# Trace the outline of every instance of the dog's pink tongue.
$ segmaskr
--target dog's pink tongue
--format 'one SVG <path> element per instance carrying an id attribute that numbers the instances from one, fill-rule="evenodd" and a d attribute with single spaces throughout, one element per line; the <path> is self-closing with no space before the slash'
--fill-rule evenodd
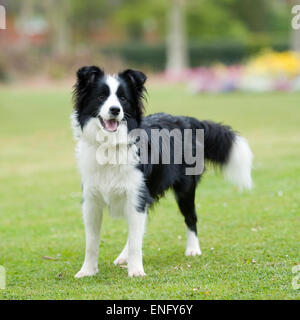
<path id="1" fill-rule="evenodd" d="M 117 130 L 117 121 L 113 119 L 111 120 L 104 120 L 105 128 L 106 129 L 109 131 L 113 131 Z"/>

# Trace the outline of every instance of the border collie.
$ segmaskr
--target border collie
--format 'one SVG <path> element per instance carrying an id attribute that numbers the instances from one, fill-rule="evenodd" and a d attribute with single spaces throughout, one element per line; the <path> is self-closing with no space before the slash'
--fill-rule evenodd
<path id="1" fill-rule="evenodd" d="M 107 208 L 112 216 L 125 216 L 128 222 L 128 237 L 126 245 L 114 262 L 115 265 L 128 263 L 128 275 L 132 277 L 145 276 L 142 260 L 142 244 L 148 208 L 152 203 L 160 198 L 166 190 L 172 189 L 180 210 L 184 217 L 187 228 L 187 239 L 185 255 L 196 256 L 201 254 L 197 233 L 197 217 L 195 207 L 195 190 L 201 175 L 187 175 L 185 169 L 191 166 L 183 160 L 180 164 L 173 162 L 166 164 L 159 162 L 142 164 L 139 160 L 139 151 L 136 145 L 137 140 L 129 135 L 135 129 L 142 129 L 150 136 L 152 129 L 164 129 L 171 130 L 176 128 L 182 131 L 186 129 L 202 129 L 204 133 L 204 158 L 222 169 L 226 178 L 240 188 L 251 188 L 252 184 L 251 173 L 252 153 L 246 140 L 234 132 L 230 127 L 209 121 L 199 121 L 193 117 L 177 116 L 161 113 L 143 117 L 146 75 L 142 72 L 128 69 L 116 75 L 106 75 L 98 66 L 86 66 L 77 70 L 77 81 L 74 87 L 74 110 L 71 116 L 75 139 L 77 140 L 76 155 L 82 183 L 83 200 L 82 207 L 86 238 L 85 260 L 81 269 L 74 277 L 78 278 L 95 275 L 98 271 L 99 240 L 103 209 Z M 127 163 L 111 163 L 103 156 L 112 149 L 123 147 L 127 152 Z M 149 153 L 158 152 L 161 160 L 162 152 L 161 145 L 155 147 L 147 145 Z M 197 146 L 195 139 L 191 141 L 193 150 Z"/>

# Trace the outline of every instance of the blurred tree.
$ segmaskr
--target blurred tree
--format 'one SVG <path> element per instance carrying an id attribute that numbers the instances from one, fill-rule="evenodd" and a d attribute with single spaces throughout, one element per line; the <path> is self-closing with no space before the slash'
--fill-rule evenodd
<path id="1" fill-rule="evenodd" d="M 243 21 L 250 33 L 258 35 L 268 35 L 269 37 L 273 35 L 273 38 L 285 38 L 289 31 L 289 25 L 288 21 L 290 17 L 287 4 L 284 0 L 246 0 L 240 1 L 234 0 L 231 7 L 234 12 L 239 20 Z"/>
<path id="2" fill-rule="evenodd" d="M 28 44 L 28 39 L 27 35 L 25 31 L 26 29 L 25 27 L 28 22 L 33 17 L 34 7 L 34 2 L 33 0 L 29 0 L 27 1 L 23 1 L 20 3 L 19 20 L 20 40 L 19 44 L 21 48 L 27 47 L 29 43 Z"/>
<path id="3" fill-rule="evenodd" d="M 51 50 L 54 55 L 63 55 L 67 53 L 70 47 L 71 38 L 70 21 L 70 10 L 71 8 L 69 0 L 65 0 L 61 1 L 57 0 L 44 0 L 43 3 L 45 12 L 50 29 L 50 38 L 51 36 L 50 44 Z"/>
<path id="4" fill-rule="evenodd" d="M 264 31 L 267 27 L 269 21 L 268 19 L 270 11 L 269 12 L 270 7 L 269 2 L 271 1 L 259 0 L 245 0 L 241 1 L 233 1 L 231 6 L 234 11 L 236 16 L 247 25 L 249 29 L 255 32 Z"/>
<path id="5" fill-rule="evenodd" d="M 257 35 L 262 34 L 266 35 L 283 36 L 288 34 L 289 30 L 288 22 L 289 16 L 288 8 L 285 0 L 220 0 L 189 0 L 187 7 L 187 24 L 188 34 L 191 40 L 221 38 L 225 37 L 232 38 L 242 41 L 246 40 L 253 35 Z"/>
<path id="6" fill-rule="evenodd" d="M 70 23 L 72 28 L 75 41 L 85 42 L 89 41 L 91 36 L 95 31 L 95 30 L 100 29 L 111 15 L 112 14 L 112 10 L 115 6 L 117 0 L 106 1 L 108 0 L 84 0 L 86 1 L 78 0 L 71 0 L 71 6 Z"/>
<path id="7" fill-rule="evenodd" d="M 231 7 L 235 4 L 236 0 L 222 0 L 224 1 L 216 0 L 189 0 L 186 7 L 187 32 L 190 40 L 192 41 L 200 39 L 203 40 L 207 39 L 210 40 L 216 38 L 222 38 L 225 36 L 231 38 L 244 39 L 248 34 L 248 30 L 246 25 L 243 20 L 239 19 L 236 15 L 235 10 Z"/>
<path id="8" fill-rule="evenodd" d="M 148 32 L 152 32 L 156 33 L 161 36 L 165 33 L 165 18 L 168 6 L 169 0 L 154 0 L 150 1 L 130 0 L 115 0 L 117 4 L 113 13 L 112 18 L 113 25 L 117 27 L 118 31 L 123 32 L 125 31 L 130 40 L 137 41 L 141 41 Z"/>
<path id="9" fill-rule="evenodd" d="M 167 72 L 174 74 L 178 74 L 188 67 L 188 60 L 187 45 L 185 35 L 185 0 L 170 0 L 170 6 L 169 13 L 167 16 L 167 33 L 166 37 L 167 45 L 167 61 L 166 68 Z"/>

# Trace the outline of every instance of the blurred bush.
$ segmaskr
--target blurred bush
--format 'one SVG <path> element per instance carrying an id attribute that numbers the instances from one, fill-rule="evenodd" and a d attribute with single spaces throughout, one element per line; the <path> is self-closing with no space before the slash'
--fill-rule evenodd
<path id="1" fill-rule="evenodd" d="M 185 81 L 189 82 L 191 90 L 195 92 L 228 92 L 237 90 L 244 91 L 264 92 L 275 91 L 300 91 L 300 54 L 292 51 L 277 52 L 270 50 L 264 50 L 247 61 L 243 64 L 228 66 L 221 64 L 217 64 L 211 67 L 203 67 L 187 70 L 185 73 Z"/>
<path id="2" fill-rule="evenodd" d="M 291 51 L 279 52 L 275 52 L 270 50 L 266 50 L 261 54 L 251 59 L 247 65 L 248 72 L 250 73 L 264 75 L 270 75 L 274 77 L 279 76 L 285 75 L 289 77 L 293 77 L 296 75 L 300 74 L 300 54 L 296 52 Z"/>
<path id="3" fill-rule="evenodd" d="M 4 56 L 0 54 L 0 82 L 8 82 L 9 78 L 9 69 L 8 71 L 7 66 L 5 62 L 5 58 Z"/>
<path id="4" fill-rule="evenodd" d="M 73 52 L 65 53 L 67 54 L 53 55 L 47 47 L 37 48 L 28 47 L 28 48 L 13 49 L 5 48 L 0 52 L 0 82 L 6 83 L 18 79 L 23 79 L 29 76 L 32 77 L 45 77 L 51 80 L 74 79 L 77 69 L 85 65 L 95 65 L 104 66 L 110 70 L 120 70 L 123 66 L 122 61 L 116 57 L 108 57 L 103 55 L 96 49 L 79 49 Z"/>
<path id="5" fill-rule="evenodd" d="M 232 64 L 239 63 L 244 60 L 248 59 L 251 55 L 259 53 L 263 48 L 268 47 L 278 51 L 282 51 L 287 50 L 289 46 L 288 41 L 281 41 L 275 40 L 266 42 L 264 40 L 246 43 L 239 41 L 232 41 L 229 39 L 224 39 L 217 41 L 203 41 L 200 43 L 193 42 L 188 45 L 188 49 L 191 67 L 195 67 L 201 65 L 207 66 L 217 62 L 220 62 L 226 64 Z M 157 71 L 161 71 L 164 70 L 166 63 L 166 49 L 165 44 L 148 44 L 136 42 L 134 43 L 128 43 L 120 45 L 108 46 L 99 49 L 99 51 L 108 57 L 118 57 L 126 63 L 149 67 Z"/>
<path id="6" fill-rule="evenodd" d="M 141 68 L 145 70 L 164 71 L 166 63 L 166 47 L 164 43 L 156 44 L 148 44 L 144 42 L 135 42 L 118 45 L 110 45 L 102 46 L 96 45 L 85 48 L 81 48 L 65 54 L 53 55 L 48 47 L 20 49 L 20 50 L 5 48 L 0 52 L 0 82 L 6 81 L 30 74 L 32 76 L 43 74 L 54 80 L 59 80 L 68 77 L 73 76 L 76 69 L 83 65 L 97 64 L 109 70 L 119 71 L 123 66 Z M 203 41 L 200 43 L 193 42 L 188 45 L 188 49 L 191 67 L 208 66 L 218 63 L 229 65 L 240 63 L 259 53 L 266 47 L 280 52 L 288 49 L 288 41 L 258 41 L 245 43 L 240 41 L 225 40 L 224 39 L 217 41 Z M 275 56 L 271 56 L 267 54 L 255 62 L 252 67 L 264 66 L 271 63 L 275 69 L 278 64 Z M 290 66 L 292 72 L 291 58 L 284 55 L 287 67 Z M 280 64 L 283 64 L 281 57 L 280 57 Z"/>

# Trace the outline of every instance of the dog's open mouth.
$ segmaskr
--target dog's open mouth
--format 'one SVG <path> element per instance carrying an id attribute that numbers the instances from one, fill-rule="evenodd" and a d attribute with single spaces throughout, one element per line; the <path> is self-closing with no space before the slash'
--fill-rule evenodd
<path id="1" fill-rule="evenodd" d="M 115 132 L 117 129 L 119 125 L 119 122 L 115 119 L 104 120 L 101 116 L 97 117 L 99 118 L 100 123 L 104 129 L 110 132 Z"/>

